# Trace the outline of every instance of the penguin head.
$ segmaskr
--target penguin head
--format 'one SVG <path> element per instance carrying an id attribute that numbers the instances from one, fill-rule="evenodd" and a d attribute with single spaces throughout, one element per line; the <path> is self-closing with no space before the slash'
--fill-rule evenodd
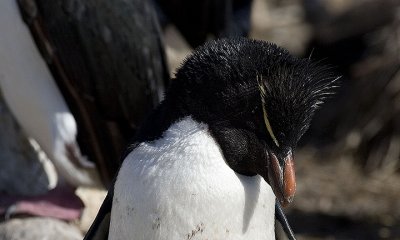
<path id="1" fill-rule="evenodd" d="M 195 119 L 208 124 L 210 132 L 219 144 L 227 163 L 235 172 L 250 176 L 259 174 L 268 182 L 281 204 L 285 206 L 292 201 L 296 187 L 294 165 L 294 151 L 300 138 L 308 128 L 315 111 L 322 103 L 325 98 L 331 94 L 337 78 L 329 72 L 327 68 L 314 63 L 308 59 L 301 59 L 293 56 L 287 51 L 270 43 L 242 38 L 211 41 L 199 48 L 189 57 L 185 61 L 176 74 L 176 78 L 167 94 L 175 97 L 178 105 Z"/>

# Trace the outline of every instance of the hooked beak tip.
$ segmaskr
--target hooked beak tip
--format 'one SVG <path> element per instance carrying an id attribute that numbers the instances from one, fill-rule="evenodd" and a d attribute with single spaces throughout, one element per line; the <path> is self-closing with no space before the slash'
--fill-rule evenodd
<path id="1" fill-rule="evenodd" d="M 278 160 L 275 154 L 271 153 L 271 156 L 269 160 L 268 175 L 269 180 L 272 188 L 275 194 L 281 205 L 285 207 L 293 201 L 296 189 L 295 172 L 294 167 L 294 163 L 292 154 L 290 153 L 284 158 L 284 162 L 283 166 L 280 165 Z"/>

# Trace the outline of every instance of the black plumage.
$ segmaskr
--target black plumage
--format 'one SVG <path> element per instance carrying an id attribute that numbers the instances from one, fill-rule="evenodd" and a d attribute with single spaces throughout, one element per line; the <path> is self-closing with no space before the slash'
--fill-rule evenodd
<path id="1" fill-rule="evenodd" d="M 177 72 L 168 89 L 164 100 L 143 124 L 136 137 L 130 151 L 134 149 L 140 142 L 152 141 L 161 137 L 163 133 L 170 125 L 186 116 L 190 116 L 196 121 L 206 123 L 210 132 L 220 147 L 227 163 L 235 172 L 249 176 L 259 174 L 270 184 L 278 198 L 291 198 L 283 201 L 284 203 L 292 201 L 291 189 L 285 189 L 285 177 L 276 184 L 269 168 L 276 167 L 270 163 L 275 156 L 279 162 L 279 171 L 286 173 L 285 165 L 289 160 L 292 164 L 292 154 L 300 137 L 308 127 L 315 111 L 325 98 L 332 93 L 332 89 L 337 78 L 324 67 L 319 66 L 308 59 L 300 59 L 292 56 L 285 50 L 270 43 L 240 38 L 211 41 L 196 50 L 192 55 L 187 58 Z M 93 225 L 85 239 L 91 239 L 96 234 L 100 225 L 109 225 L 105 222 L 111 210 L 113 189 L 111 189 Z M 273 135 L 266 125 L 266 113 L 267 115 Z M 288 191 L 290 196 L 282 195 L 282 191 Z"/>
<path id="2" fill-rule="evenodd" d="M 211 35 L 217 38 L 230 37 L 247 37 L 250 30 L 250 20 L 252 0 L 194 0 L 190 1 L 180 0 L 153 0 L 158 13 L 161 25 L 163 27 L 170 23 L 174 24 L 192 47 L 196 47 L 204 43 Z"/>

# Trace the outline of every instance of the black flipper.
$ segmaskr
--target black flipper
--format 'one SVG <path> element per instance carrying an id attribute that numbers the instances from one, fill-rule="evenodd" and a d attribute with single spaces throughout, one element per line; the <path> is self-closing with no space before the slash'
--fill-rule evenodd
<path id="1" fill-rule="evenodd" d="M 287 236 L 289 240 L 296 240 L 295 236 L 284 213 L 280 204 L 278 201 L 276 201 L 275 206 L 275 216 L 277 220 L 278 220 Z"/>
<path id="2" fill-rule="evenodd" d="M 114 190 L 114 186 L 111 186 L 105 199 L 95 219 L 84 238 L 84 240 L 106 240 L 108 239 L 110 223 L 112 204 Z"/>

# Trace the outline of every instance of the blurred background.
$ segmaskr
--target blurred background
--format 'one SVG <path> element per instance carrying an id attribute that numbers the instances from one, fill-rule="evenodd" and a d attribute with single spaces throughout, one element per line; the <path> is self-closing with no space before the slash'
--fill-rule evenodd
<path id="1" fill-rule="evenodd" d="M 0 102 L 0 239 L 46 239 L 43 234 L 63 239 L 81 239 L 97 212 L 109 184 L 118 168 L 124 148 L 146 115 L 162 98 L 162 93 L 179 65 L 193 49 L 209 39 L 219 37 L 242 36 L 274 42 L 300 57 L 306 57 L 330 66 L 341 77 L 340 86 L 334 98 L 330 99 L 316 115 L 310 129 L 302 139 L 296 152 L 297 193 L 294 202 L 285 210 L 291 225 L 298 239 L 400 239 L 400 72 L 400 0 L 273 0 L 191 1 L 165 0 L 143 1 L 139 0 L 107 2 L 103 1 L 56 1 L 50 4 L 45 1 L 23 0 L 19 1 L 5 0 L 20 10 L 21 24 L 25 24 L 48 68 L 58 87 L 78 125 L 77 142 L 83 157 L 96 164 L 97 168 L 79 167 L 93 182 L 86 184 L 71 180 L 54 157 L 56 150 L 47 149 L 26 136 L 41 135 L 22 123 L 31 117 L 18 114 L 18 104 L 13 104 L 10 83 L 4 80 L 13 58 L 7 51 L 12 41 L 6 39 L 7 32 L 0 33 L 0 86 L 4 98 Z M 51 214 L 49 218 L 23 207 L 21 195 L 31 200 L 66 186 L 73 190 L 75 205 L 68 208 L 76 211 L 71 216 Z M 18 28 L 3 11 L 8 4 L 0 5 L 1 32 Z M 278 239 L 286 239 L 282 233 L 278 231 Z M 125 83 L 126 79 L 135 79 L 130 83 Z M 70 88 L 78 89 L 74 95 Z M 83 79 L 92 79 L 86 84 Z M 94 143 L 94 139 L 105 140 Z M 127 88 L 135 89 L 132 94 Z M 110 98 L 117 102 L 110 104 Z"/>

